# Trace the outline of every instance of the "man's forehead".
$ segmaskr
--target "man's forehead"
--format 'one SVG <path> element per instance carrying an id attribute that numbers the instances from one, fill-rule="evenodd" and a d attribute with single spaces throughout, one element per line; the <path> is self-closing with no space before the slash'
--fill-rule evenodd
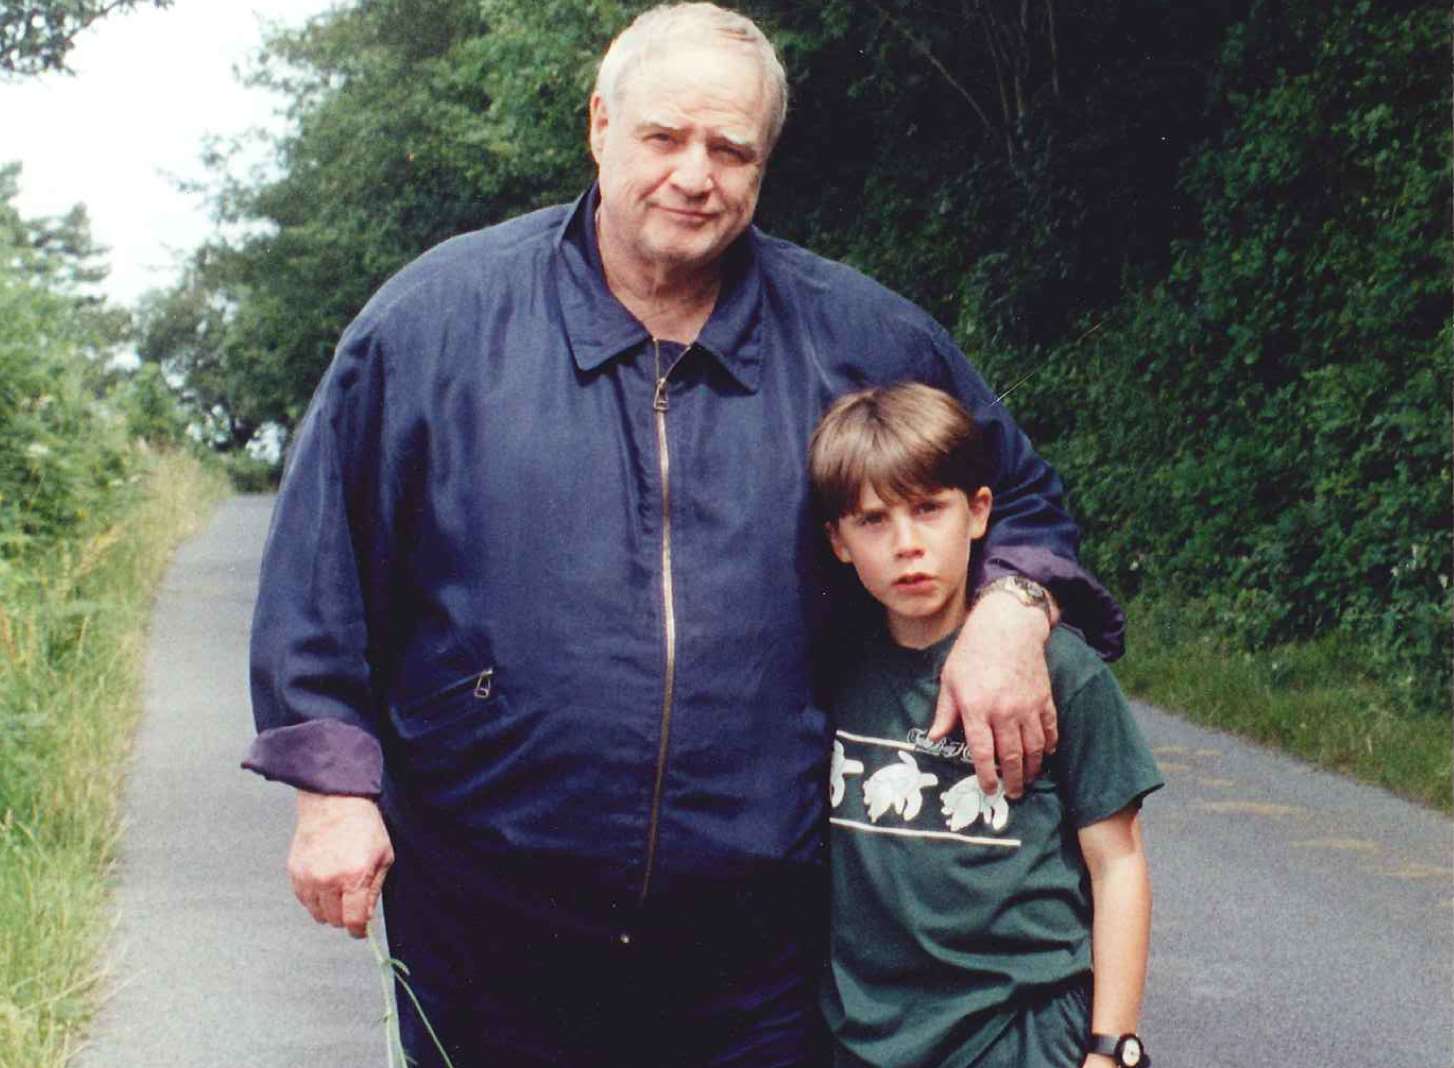
<path id="1" fill-rule="evenodd" d="M 741 138 L 759 139 L 767 126 L 771 95 L 759 64 L 751 57 L 730 49 L 700 48 L 645 56 L 623 85 L 622 102 L 640 123 L 678 129 L 690 126 L 705 126 Z"/>

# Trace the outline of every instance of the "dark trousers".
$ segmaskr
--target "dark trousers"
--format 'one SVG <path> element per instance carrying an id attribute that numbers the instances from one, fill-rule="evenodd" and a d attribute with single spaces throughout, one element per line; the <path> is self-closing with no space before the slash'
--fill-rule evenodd
<path id="1" fill-rule="evenodd" d="M 644 910 L 623 910 L 621 925 L 610 931 L 570 929 L 510 909 L 451 898 L 428 874 L 414 869 L 403 850 L 384 890 L 389 952 L 409 969 L 408 981 L 456 1068 L 814 1068 L 825 1063 L 825 1045 L 815 999 L 827 906 L 815 890 L 805 893 L 801 884 L 778 893 L 769 885 L 685 896 L 676 902 L 651 902 Z M 420 1068 L 442 1068 L 444 1062 L 403 990 L 397 997 L 404 1048 Z"/>

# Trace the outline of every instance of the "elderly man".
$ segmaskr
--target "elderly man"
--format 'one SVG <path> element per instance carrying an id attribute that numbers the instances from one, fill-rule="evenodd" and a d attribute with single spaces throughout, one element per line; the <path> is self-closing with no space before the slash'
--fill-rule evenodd
<path id="1" fill-rule="evenodd" d="M 443 243 L 389 280 L 346 332 L 297 437 L 266 550 L 253 642 L 253 694 L 259 733 L 246 766 L 299 788 L 290 873 L 297 896 L 318 920 L 362 934 L 382 886 L 391 952 L 405 963 L 426 1013 L 457 1065 L 803 1065 L 815 1059 L 811 989 L 825 917 L 820 872 L 828 737 L 810 666 L 828 631 L 826 566 L 806 503 L 805 444 L 822 408 L 845 388 L 911 377 L 952 390 L 975 411 L 995 452 L 997 514 L 978 600 L 947 672 L 936 734 L 962 723 L 982 782 L 995 788 L 995 749 L 1008 790 L 1017 793 L 1055 737 L 1042 646 L 1059 610 L 1106 650 L 1119 642 L 1119 612 L 1075 562 L 1076 531 L 1060 506 L 1058 483 L 942 330 L 917 308 L 858 274 L 752 229 L 760 182 L 786 113 L 786 80 L 771 47 L 751 21 L 705 3 L 646 12 L 610 46 L 590 102 L 589 140 L 600 178 L 580 200 Z M 419 1064 L 440 1064 L 410 1002 L 401 998 L 404 1042 Z"/>

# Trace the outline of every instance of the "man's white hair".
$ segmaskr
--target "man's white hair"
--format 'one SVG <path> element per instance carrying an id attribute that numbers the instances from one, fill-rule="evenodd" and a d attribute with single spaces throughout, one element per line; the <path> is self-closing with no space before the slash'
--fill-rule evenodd
<path id="1" fill-rule="evenodd" d="M 776 143 L 786 120 L 788 93 L 785 71 L 771 43 L 753 21 L 745 16 L 706 2 L 662 4 L 644 12 L 614 39 L 600 63 L 594 90 L 610 104 L 619 103 L 625 84 L 656 49 L 682 43 L 720 45 L 743 49 L 757 61 L 769 94 L 767 148 L 769 153 Z"/>

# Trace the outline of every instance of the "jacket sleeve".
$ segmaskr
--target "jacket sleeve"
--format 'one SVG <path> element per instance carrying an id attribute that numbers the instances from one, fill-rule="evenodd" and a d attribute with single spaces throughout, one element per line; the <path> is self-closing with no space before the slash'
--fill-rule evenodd
<path id="1" fill-rule="evenodd" d="M 294 439 L 265 547 L 251 638 L 251 697 L 258 734 L 242 766 L 265 777 L 319 793 L 378 796 L 382 785 L 382 761 L 368 619 L 382 592 L 369 586 L 369 561 L 386 555 L 380 544 L 387 521 L 377 494 L 385 368 L 368 331 L 356 323 L 347 331 Z"/>
<path id="2" fill-rule="evenodd" d="M 1065 506 L 1064 488 L 1057 474 L 1034 450 L 1029 441 L 947 333 L 936 326 L 935 349 L 943 365 L 944 386 L 969 408 L 994 462 L 993 503 L 990 528 L 971 564 L 971 589 L 1006 574 L 1018 573 L 1039 583 L 1052 593 L 1061 609 L 1063 623 L 1079 632 L 1100 657 L 1112 661 L 1124 651 L 1125 614 L 1099 581 L 1081 566 L 1078 559 L 1080 532 Z"/>

